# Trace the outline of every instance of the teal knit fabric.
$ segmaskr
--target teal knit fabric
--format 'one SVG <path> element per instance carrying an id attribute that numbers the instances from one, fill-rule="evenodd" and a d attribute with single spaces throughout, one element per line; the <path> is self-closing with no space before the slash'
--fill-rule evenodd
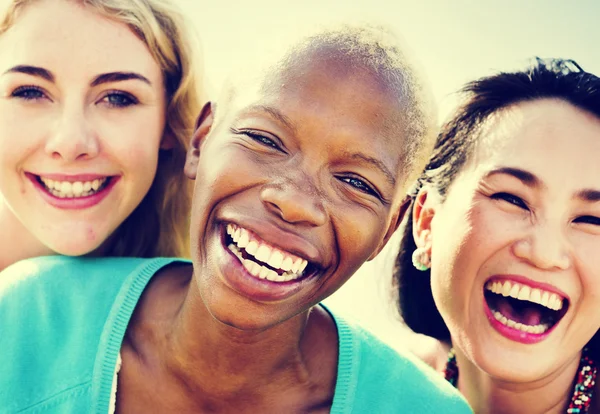
<path id="1" fill-rule="evenodd" d="M 123 258 L 72 258 L 53 256 L 22 261 L 0 272 L 0 413 L 108 413 L 111 389 L 116 361 L 130 317 L 149 280 L 163 267 L 173 262 L 190 263 L 182 260 L 167 258 L 145 259 Z M 339 354 L 338 377 L 331 413 L 438 413 L 459 414 L 471 412 L 463 398 L 440 376 L 412 357 L 398 354 L 366 331 L 332 314 L 338 328 L 339 338 Z"/>

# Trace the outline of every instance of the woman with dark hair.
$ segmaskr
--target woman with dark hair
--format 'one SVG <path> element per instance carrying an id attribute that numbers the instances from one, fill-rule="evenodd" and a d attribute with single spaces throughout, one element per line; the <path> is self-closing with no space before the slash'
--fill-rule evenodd
<path id="1" fill-rule="evenodd" d="M 401 314 L 411 330 L 437 339 L 441 345 L 422 359 L 439 362 L 441 349 L 451 349 L 442 368 L 447 379 L 464 394 L 476 413 L 571 413 L 600 412 L 599 400 L 593 397 L 597 363 L 600 359 L 598 301 L 600 297 L 600 140 L 600 79 L 569 60 L 539 60 L 528 70 L 495 75 L 472 82 L 464 89 L 467 99 L 441 131 L 428 164 L 411 192 L 413 203 L 393 275 Z"/>

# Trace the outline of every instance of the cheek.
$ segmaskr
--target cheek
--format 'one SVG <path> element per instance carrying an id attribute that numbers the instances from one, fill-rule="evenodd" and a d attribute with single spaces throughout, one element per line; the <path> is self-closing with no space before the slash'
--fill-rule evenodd
<path id="1" fill-rule="evenodd" d="M 385 217 L 379 217 L 372 212 L 358 206 L 338 205 L 330 209 L 331 220 L 336 233 L 335 237 L 340 251 L 340 260 L 346 263 L 352 273 L 360 267 L 376 250 L 382 241 L 387 229 Z"/>
<path id="2" fill-rule="evenodd" d="M 573 243 L 574 259 L 573 264 L 577 272 L 580 274 L 583 292 L 586 297 L 591 298 L 593 302 L 600 303 L 600 256 L 598 252 L 600 249 L 600 235 L 592 234 L 587 234 L 579 232 L 573 239 Z"/>
<path id="3" fill-rule="evenodd" d="M 461 307 L 467 300 L 476 277 L 485 257 L 487 230 L 485 225 L 486 221 L 483 215 L 477 209 L 471 208 L 466 209 L 450 208 L 452 206 L 445 206 L 441 214 L 436 215 L 432 224 L 432 255 L 431 276 L 432 292 L 440 311 Z"/>
<path id="4" fill-rule="evenodd" d="M 6 162 L 18 162 L 32 153 L 43 144 L 44 139 L 52 127 L 52 121 L 51 117 L 40 114 L 35 111 L 31 111 L 15 110 L 14 106 L 8 105 L 0 105 L 0 159 L 4 167 Z"/>

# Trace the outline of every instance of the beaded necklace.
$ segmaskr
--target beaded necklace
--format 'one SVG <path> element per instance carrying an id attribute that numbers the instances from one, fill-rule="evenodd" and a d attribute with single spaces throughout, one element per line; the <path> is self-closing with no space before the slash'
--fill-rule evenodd
<path id="1" fill-rule="evenodd" d="M 586 414 L 591 404 L 595 383 L 597 371 L 597 367 L 595 361 L 590 357 L 588 348 L 584 348 L 580 361 L 577 374 L 575 380 L 576 381 L 570 403 L 566 412 L 568 414 Z M 446 380 L 455 387 L 457 387 L 458 377 L 459 373 L 454 350 L 453 348 L 449 351 L 448 359 L 444 373 Z"/>

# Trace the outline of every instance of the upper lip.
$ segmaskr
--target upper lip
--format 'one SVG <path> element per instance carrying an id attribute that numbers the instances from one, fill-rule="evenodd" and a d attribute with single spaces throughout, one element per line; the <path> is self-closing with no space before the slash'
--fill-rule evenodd
<path id="1" fill-rule="evenodd" d="M 532 288 L 536 288 L 550 292 L 559 295 L 562 299 L 566 299 L 570 302 L 569 296 L 563 291 L 557 287 L 551 284 L 544 282 L 539 282 L 531 279 L 525 276 L 514 274 L 496 274 L 491 277 L 485 281 L 484 285 L 489 281 L 504 280 L 513 281 L 521 284 L 526 285 Z"/>
<path id="2" fill-rule="evenodd" d="M 35 173 L 31 172 L 30 174 L 34 175 L 41 178 L 48 179 L 55 181 L 76 182 L 94 181 L 94 180 L 107 178 L 112 177 L 112 175 L 92 173 L 70 174 L 39 173 Z"/>
<path id="3" fill-rule="evenodd" d="M 236 219 L 221 219 L 226 223 L 231 223 L 248 230 L 267 243 L 281 250 L 305 259 L 311 264 L 322 268 L 326 267 L 324 258 L 319 249 L 303 237 L 293 232 L 288 231 L 266 220 L 259 220 L 252 218 Z"/>

